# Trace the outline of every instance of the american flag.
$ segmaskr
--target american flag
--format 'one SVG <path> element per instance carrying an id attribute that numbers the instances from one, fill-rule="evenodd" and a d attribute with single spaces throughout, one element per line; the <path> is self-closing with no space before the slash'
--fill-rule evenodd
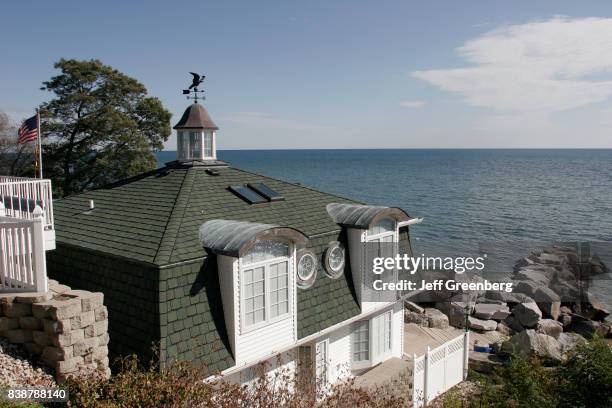
<path id="1" fill-rule="evenodd" d="M 32 117 L 25 120 L 21 126 L 18 131 L 18 144 L 24 144 L 33 141 L 37 139 L 38 121 L 38 114 Z"/>

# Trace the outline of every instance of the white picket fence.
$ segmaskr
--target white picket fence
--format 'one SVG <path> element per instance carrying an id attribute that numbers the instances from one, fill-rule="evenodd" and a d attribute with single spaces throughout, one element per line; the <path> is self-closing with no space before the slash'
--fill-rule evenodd
<path id="1" fill-rule="evenodd" d="M 46 292 L 48 288 L 45 257 L 45 239 L 44 235 L 45 225 L 44 211 L 38 206 L 33 209 L 31 219 L 25 219 L 3 216 L 0 209 L 0 292 L 34 291 L 41 292 Z"/>
<path id="2" fill-rule="evenodd" d="M 43 210 L 44 216 L 44 226 L 46 230 L 53 229 L 54 216 L 53 215 L 52 190 L 51 181 L 47 179 L 36 179 L 7 176 L 0 176 L 0 208 L 3 207 L 6 216 L 24 219 L 34 219 L 33 212 L 37 205 Z"/>
<path id="3" fill-rule="evenodd" d="M 432 350 L 428 349 L 426 354 L 419 357 L 413 356 L 413 406 L 416 408 L 422 407 L 430 402 L 442 393 L 464 380 L 467 374 L 469 351 L 469 331 L 455 338 Z"/>

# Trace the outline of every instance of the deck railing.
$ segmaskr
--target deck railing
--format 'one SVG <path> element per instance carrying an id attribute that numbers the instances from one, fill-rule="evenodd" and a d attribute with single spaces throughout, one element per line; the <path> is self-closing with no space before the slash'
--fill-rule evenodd
<path id="1" fill-rule="evenodd" d="M 51 181 L 47 179 L 35 179 L 6 176 L 0 176 L 0 214 L 3 206 L 5 216 L 26 219 L 34 219 L 33 213 L 36 206 L 42 208 L 44 219 L 43 224 L 45 229 L 54 229 Z"/>
<path id="2" fill-rule="evenodd" d="M 48 288 L 45 257 L 44 221 L 43 210 L 39 207 L 35 207 L 31 213 L 33 218 L 24 220 L 12 217 L 0 217 L 0 292 L 27 291 L 46 292 Z"/>

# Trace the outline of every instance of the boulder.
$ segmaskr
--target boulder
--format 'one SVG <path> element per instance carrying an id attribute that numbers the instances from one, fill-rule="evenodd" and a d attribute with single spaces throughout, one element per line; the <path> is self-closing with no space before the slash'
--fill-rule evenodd
<path id="1" fill-rule="evenodd" d="M 474 312 L 474 316 L 477 318 L 487 320 L 503 320 L 510 315 L 510 311 L 508 305 L 503 305 L 496 303 L 480 303 L 475 305 Z"/>
<path id="2" fill-rule="evenodd" d="M 566 332 L 560 334 L 558 341 L 562 348 L 562 352 L 565 356 L 569 352 L 573 351 L 578 346 L 586 344 L 587 340 L 578 334 L 574 333 L 564 333 Z"/>
<path id="3" fill-rule="evenodd" d="M 404 310 L 404 322 L 407 323 L 412 323 L 425 327 L 429 327 L 428 317 L 423 313 L 419 313 L 408 310 Z"/>
<path id="4" fill-rule="evenodd" d="M 514 266 L 514 273 L 518 272 L 521 268 L 535 264 L 535 261 L 529 258 L 525 257 L 523 257 L 516 262 Z"/>
<path id="5" fill-rule="evenodd" d="M 570 315 L 561 315 L 559 318 L 559 320 L 564 328 L 570 325 L 572 321 L 572 316 Z"/>
<path id="6" fill-rule="evenodd" d="M 497 368 L 503 367 L 503 360 L 499 357 L 494 354 L 485 353 L 470 351 L 469 354 L 469 368 L 477 372 L 485 373 L 489 373 L 493 372 Z"/>
<path id="7" fill-rule="evenodd" d="M 428 326 L 432 328 L 437 328 L 444 329 L 449 327 L 449 318 L 443 313 L 441 311 L 434 308 L 425 308 L 425 314 L 427 317 L 428 322 Z"/>
<path id="8" fill-rule="evenodd" d="M 450 325 L 457 328 L 465 328 L 465 312 L 466 304 L 463 302 L 436 302 L 436 308 L 446 315 L 448 319 Z"/>
<path id="9" fill-rule="evenodd" d="M 514 331 L 506 322 L 502 321 L 497 324 L 496 332 L 497 331 L 503 335 L 507 336 L 511 336 L 514 332 Z"/>
<path id="10" fill-rule="evenodd" d="M 425 309 L 419 306 L 415 303 L 409 301 L 405 301 L 404 304 L 406 309 L 417 313 L 424 313 Z"/>
<path id="11" fill-rule="evenodd" d="M 565 327 L 566 331 L 577 333 L 586 338 L 591 338 L 595 335 L 599 336 L 604 337 L 609 333 L 610 327 L 605 324 L 596 321 L 585 319 L 584 317 L 577 315 L 572 315 L 572 319 L 570 324 Z"/>
<path id="12" fill-rule="evenodd" d="M 557 253 L 551 253 L 543 252 L 537 257 L 536 262 L 544 264 L 548 264 L 559 265 L 563 264 L 567 262 L 567 258 L 565 255 L 561 255 Z"/>
<path id="13" fill-rule="evenodd" d="M 542 285 L 538 283 L 531 280 L 520 280 L 514 282 L 515 291 L 529 296 L 533 298 L 536 292 Z"/>
<path id="14" fill-rule="evenodd" d="M 493 331 L 497 329 L 497 322 L 493 320 L 483 320 L 476 318 L 472 316 L 468 316 L 468 325 L 470 329 L 481 331 Z"/>
<path id="15" fill-rule="evenodd" d="M 518 321 L 523 327 L 530 328 L 536 327 L 537 324 L 542 317 L 542 313 L 536 303 L 530 302 L 532 303 L 520 303 L 512 309 L 512 314 L 516 317 Z"/>
<path id="16" fill-rule="evenodd" d="M 525 330 L 525 329 L 520 323 L 516 317 L 512 315 L 510 315 L 502 322 L 506 325 L 512 330 L 516 332 L 519 332 Z"/>
<path id="17" fill-rule="evenodd" d="M 582 303 L 581 307 L 582 315 L 590 319 L 600 321 L 604 321 L 606 317 L 610 314 L 606 306 L 598 299 L 590 293 L 588 293 L 587 298 L 588 302 Z"/>
<path id="18" fill-rule="evenodd" d="M 525 357 L 537 357 L 557 361 L 563 361 L 562 345 L 554 338 L 545 334 L 538 333 L 534 330 L 528 329 L 514 335 L 507 341 L 502 344 L 502 351 L 508 353 L 518 353 Z"/>
<path id="19" fill-rule="evenodd" d="M 555 320 L 549 319 L 543 319 L 538 322 L 536 332 L 546 334 L 555 338 L 558 339 L 560 335 L 563 331 L 563 325 L 559 322 Z"/>
<path id="20" fill-rule="evenodd" d="M 539 287 L 536 291 L 534 295 L 534 299 L 540 309 L 545 315 L 554 319 L 558 319 L 560 313 L 560 309 L 561 305 L 560 298 L 553 290 L 548 287 Z"/>

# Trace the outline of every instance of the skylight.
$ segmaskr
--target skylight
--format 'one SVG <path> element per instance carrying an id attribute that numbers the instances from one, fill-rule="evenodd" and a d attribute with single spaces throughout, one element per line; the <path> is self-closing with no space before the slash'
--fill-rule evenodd
<path id="1" fill-rule="evenodd" d="M 254 191 L 245 186 L 229 186 L 229 190 L 236 195 L 245 201 L 250 204 L 255 204 L 264 203 L 268 201 L 266 198 Z"/>
<path id="2" fill-rule="evenodd" d="M 281 201 L 285 199 L 281 194 L 274 190 L 269 187 L 263 183 L 250 183 L 246 185 L 251 189 L 263 196 L 269 201 L 273 202 L 274 201 Z"/>

